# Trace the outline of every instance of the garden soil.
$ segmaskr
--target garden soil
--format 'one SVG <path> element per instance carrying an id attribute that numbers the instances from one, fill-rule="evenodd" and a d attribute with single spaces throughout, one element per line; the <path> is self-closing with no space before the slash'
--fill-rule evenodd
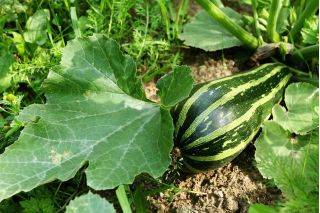
<path id="1" fill-rule="evenodd" d="M 226 213 L 237 212 L 241 213 L 248 212 L 249 205 L 252 203 L 272 204 L 281 197 L 280 191 L 271 187 L 267 187 L 266 182 L 254 165 L 254 155 L 255 149 L 253 144 L 249 144 L 245 151 L 240 154 L 236 159 L 227 165 L 216 170 L 204 173 L 194 174 L 185 174 L 180 172 L 179 176 L 175 176 L 175 178 L 168 178 L 168 175 L 163 177 L 163 181 L 174 185 L 182 191 L 177 193 L 172 197 L 172 193 L 168 192 L 163 192 L 147 198 L 150 203 L 149 212 L 203 213 L 201 212 L 216 213 Z M 221 55 L 191 49 L 186 51 L 184 64 L 191 66 L 193 76 L 197 84 L 237 73 L 241 70 L 234 60 L 225 58 L 221 61 Z M 156 94 L 155 82 L 149 82 L 145 87 L 148 98 L 154 101 L 158 101 Z"/>

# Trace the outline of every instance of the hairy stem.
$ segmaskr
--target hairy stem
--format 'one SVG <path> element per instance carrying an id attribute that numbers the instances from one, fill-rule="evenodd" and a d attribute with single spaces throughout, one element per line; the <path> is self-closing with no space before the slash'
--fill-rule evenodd
<path id="1" fill-rule="evenodd" d="M 282 4 L 282 0 L 272 0 L 269 14 L 267 26 L 267 34 L 270 40 L 275 43 L 280 41 L 280 36 L 276 30 L 277 28 L 277 21 L 281 10 Z"/>
<path id="2" fill-rule="evenodd" d="M 252 49 L 256 49 L 259 45 L 259 40 L 255 37 L 249 33 L 240 26 L 237 24 L 221 11 L 221 9 L 219 8 L 209 0 L 197 0 L 198 3 L 218 22 L 223 26 L 232 34 L 236 37 L 247 47 Z"/>

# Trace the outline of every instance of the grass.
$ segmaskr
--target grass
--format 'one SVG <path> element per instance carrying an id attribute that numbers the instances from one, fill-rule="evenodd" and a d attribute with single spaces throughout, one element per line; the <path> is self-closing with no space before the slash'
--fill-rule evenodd
<path id="1" fill-rule="evenodd" d="M 0 77 L 3 83 L 0 88 L 1 93 L 5 92 L 23 96 L 21 108 L 35 102 L 43 102 L 43 96 L 41 99 L 41 84 L 51 68 L 58 66 L 62 53 L 62 49 L 70 39 L 77 37 L 85 37 L 96 33 L 105 34 L 122 44 L 122 49 L 133 57 L 137 63 L 138 69 L 141 73 L 141 79 L 146 82 L 168 71 L 175 65 L 180 63 L 181 55 L 178 51 L 172 50 L 178 45 L 178 41 L 163 37 L 162 32 L 169 28 L 181 29 L 181 25 L 173 22 L 163 21 L 160 11 L 167 8 L 160 4 L 150 5 L 149 1 L 139 0 L 104 0 L 99 2 L 90 0 L 70 2 L 65 0 L 53 1 L 38 1 L 20 1 L 4 1 L 4 5 L 0 10 L 2 17 L 0 21 L 1 38 L 0 47 L 0 57 L 3 61 Z M 180 8 L 178 17 L 181 21 L 183 13 Z M 2 117 L 7 117 L 9 113 L 3 112 Z M 173 9 L 171 4 L 170 10 L 172 14 Z M 16 17 L 15 20 L 9 17 Z M 186 4 L 180 6 L 186 7 Z M 175 38 L 177 33 L 175 29 Z"/>

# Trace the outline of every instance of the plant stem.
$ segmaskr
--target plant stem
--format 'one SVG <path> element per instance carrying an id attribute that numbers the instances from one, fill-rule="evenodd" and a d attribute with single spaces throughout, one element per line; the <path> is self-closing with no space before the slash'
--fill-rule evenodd
<path id="1" fill-rule="evenodd" d="M 311 78 L 308 76 L 309 77 L 301 76 L 293 76 L 292 79 L 293 81 L 302 82 L 306 82 L 311 84 L 317 87 L 319 86 L 319 79 L 315 78 Z"/>
<path id="2" fill-rule="evenodd" d="M 159 4 L 162 17 L 164 23 L 166 28 L 166 33 L 169 40 L 171 40 L 170 25 L 170 19 L 167 8 L 166 7 L 165 0 L 157 0 L 158 4 Z"/>
<path id="3" fill-rule="evenodd" d="M 292 58 L 295 60 L 300 60 L 302 59 L 307 60 L 316 57 L 318 57 L 319 53 L 319 44 L 314 45 L 310 46 L 295 50 L 293 54 L 292 53 Z"/>
<path id="4" fill-rule="evenodd" d="M 310 78 L 310 75 L 307 73 L 294 68 L 289 66 L 287 66 L 290 71 L 295 74 L 297 75 L 295 76 L 304 76 L 306 78 Z"/>
<path id="5" fill-rule="evenodd" d="M 100 5 L 99 10 L 101 14 L 103 11 L 104 11 L 106 3 L 108 3 L 104 0 L 103 0 L 100 2 Z"/>
<path id="6" fill-rule="evenodd" d="M 189 4 L 189 0 L 181 0 L 180 3 L 177 15 L 176 14 L 176 18 L 174 22 L 175 22 L 175 39 L 179 35 L 181 31 L 181 27 L 183 22 L 183 19 L 185 16 L 186 15 Z"/>
<path id="7" fill-rule="evenodd" d="M 259 40 L 255 37 L 249 33 L 240 26 L 237 24 L 226 15 L 214 4 L 209 0 L 197 0 L 198 3 L 218 22 L 224 27 L 232 34 L 240 40 L 247 47 L 252 49 L 256 49 L 259 45 Z"/>
<path id="8" fill-rule="evenodd" d="M 306 0 L 300 0 L 300 5 L 299 14 L 303 14 L 302 13 L 305 7 L 306 2 L 304 1 Z"/>
<path id="9" fill-rule="evenodd" d="M 217 7 L 222 8 L 224 7 L 223 3 L 219 0 L 212 0 L 212 1 Z"/>
<path id="10" fill-rule="evenodd" d="M 277 28 L 277 22 L 282 6 L 282 0 L 272 0 L 269 14 L 267 26 L 267 34 L 270 40 L 274 43 L 279 42 L 280 40 L 280 36 L 276 30 Z"/>
<path id="11" fill-rule="evenodd" d="M 307 19 L 311 16 L 315 14 L 319 7 L 319 1 L 317 0 L 308 0 L 306 7 L 302 14 L 300 14 L 298 19 L 295 23 L 293 27 L 289 33 L 289 39 L 291 39 L 292 44 L 293 42 L 303 26 L 304 23 L 306 19 Z"/>
<path id="12" fill-rule="evenodd" d="M 292 67 L 285 64 L 281 62 L 274 58 L 271 58 L 273 62 L 279 63 L 285 66 L 294 74 L 296 75 L 294 76 L 304 76 L 308 78 L 310 78 L 310 77 L 309 73 L 304 72 Z"/>
<path id="13" fill-rule="evenodd" d="M 263 38 L 260 31 L 259 27 L 259 23 L 258 19 L 259 19 L 257 11 L 257 0 L 251 0 L 252 4 L 253 15 L 254 17 L 254 22 L 256 34 L 259 39 L 261 45 L 263 42 Z"/>
<path id="14" fill-rule="evenodd" d="M 70 12 L 70 8 L 68 0 L 64 0 L 64 3 L 66 8 L 68 12 Z"/>
<path id="15" fill-rule="evenodd" d="M 137 56 L 137 61 L 140 61 L 140 58 L 143 51 L 144 50 L 147 37 L 149 24 L 149 5 L 148 1 L 145 2 L 146 12 L 146 17 L 145 32 L 143 38 L 142 46 L 140 48 L 139 52 Z"/>
<path id="16" fill-rule="evenodd" d="M 117 189 L 116 191 L 116 195 L 120 204 L 121 208 L 123 213 L 132 213 L 129 201 L 128 200 L 128 199 L 125 189 L 124 185 L 120 185 Z"/>
<path id="17" fill-rule="evenodd" d="M 109 37 L 111 32 L 113 19 L 114 11 L 114 2 L 113 0 L 110 8 L 111 12 L 110 13 L 110 19 L 108 24 L 108 28 L 107 35 Z"/>

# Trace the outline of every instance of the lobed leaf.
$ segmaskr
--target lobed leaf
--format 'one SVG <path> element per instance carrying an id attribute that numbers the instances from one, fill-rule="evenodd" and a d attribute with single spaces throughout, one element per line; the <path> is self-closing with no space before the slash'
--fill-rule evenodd
<path id="1" fill-rule="evenodd" d="M 300 134 L 305 134 L 318 127 L 319 125 L 319 89 L 312 85 L 307 83 L 293 83 L 295 84 L 290 84 L 286 90 L 285 96 L 285 100 L 288 111 L 283 107 L 279 105 L 275 105 L 272 112 L 274 121 L 280 124 L 283 128 L 295 133 Z"/>
<path id="2" fill-rule="evenodd" d="M 166 75 L 157 81 L 158 95 L 160 97 L 162 105 L 169 108 L 174 106 L 175 105 L 179 102 L 188 97 L 193 85 L 193 79 L 191 75 L 191 71 L 189 67 L 187 66 L 178 66 L 180 67 L 176 67 L 172 73 Z"/>
<path id="3" fill-rule="evenodd" d="M 290 132 L 282 128 L 279 124 L 274 121 L 267 121 L 263 124 L 262 133 L 255 144 L 256 148 L 255 158 L 256 160 L 258 169 L 265 178 L 273 179 L 277 187 L 282 191 L 286 198 L 286 202 L 283 208 L 290 204 L 290 208 L 286 212 L 308 212 L 315 212 L 318 206 L 318 177 L 319 179 L 318 170 L 319 163 L 318 144 L 318 134 L 317 130 L 313 131 L 307 135 L 302 135 L 292 136 Z"/>
<path id="4" fill-rule="evenodd" d="M 135 64 L 130 57 L 122 55 L 117 44 L 113 41 L 102 36 L 96 35 L 86 39 L 77 39 L 69 43 L 63 52 L 62 69 L 51 71 L 43 86 L 47 99 L 47 103 L 31 105 L 22 110 L 18 120 L 27 123 L 18 140 L 12 145 L 8 147 L 4 153 L 0 155 L 0 201 L 22 191 L 28 191 L 39 185 L 58 179 L 65 181 L 73 177 L 82 166 L 88 163 L 86 171 L 88 185 L 97 190 L 114 188 L 118 185 L 131 183 L 136 175 L 146 171 L 154 177 L 160 176 L 166 169 L 170 162 L 170 153 L 172 145 L 173 126 L 169 111 L 161 109 L 157 104 L 135 99 L 144 97 L 140 81 L 135 76 L 134 71 Z M 125 79 L 129 80 L 127 85 Z"/>
<path id="5" fill-rule="evenodd" d="M 265 121 L 263 125 L 262 132 L 255 144 L 256 148 L 256 158 L 257 166 L 262 175 L 267 178 L 273 179 L 275 184 L 283 193 L 286 199 L 278 207 L 278 211 L 285 212 L 318 212 L 318 200 L 319 188 L 318 183 L 319 173 L 319 140 L 318 117 L 318 88 L 306 83 L 295 83 L 288 86 L 285 93 L 285 102 L 288 109 L 288 113 L 281 105 L 276 105 L 273 109 L 273 121 Z M 261 208 L 253 205 L 251 213 Z"/>

